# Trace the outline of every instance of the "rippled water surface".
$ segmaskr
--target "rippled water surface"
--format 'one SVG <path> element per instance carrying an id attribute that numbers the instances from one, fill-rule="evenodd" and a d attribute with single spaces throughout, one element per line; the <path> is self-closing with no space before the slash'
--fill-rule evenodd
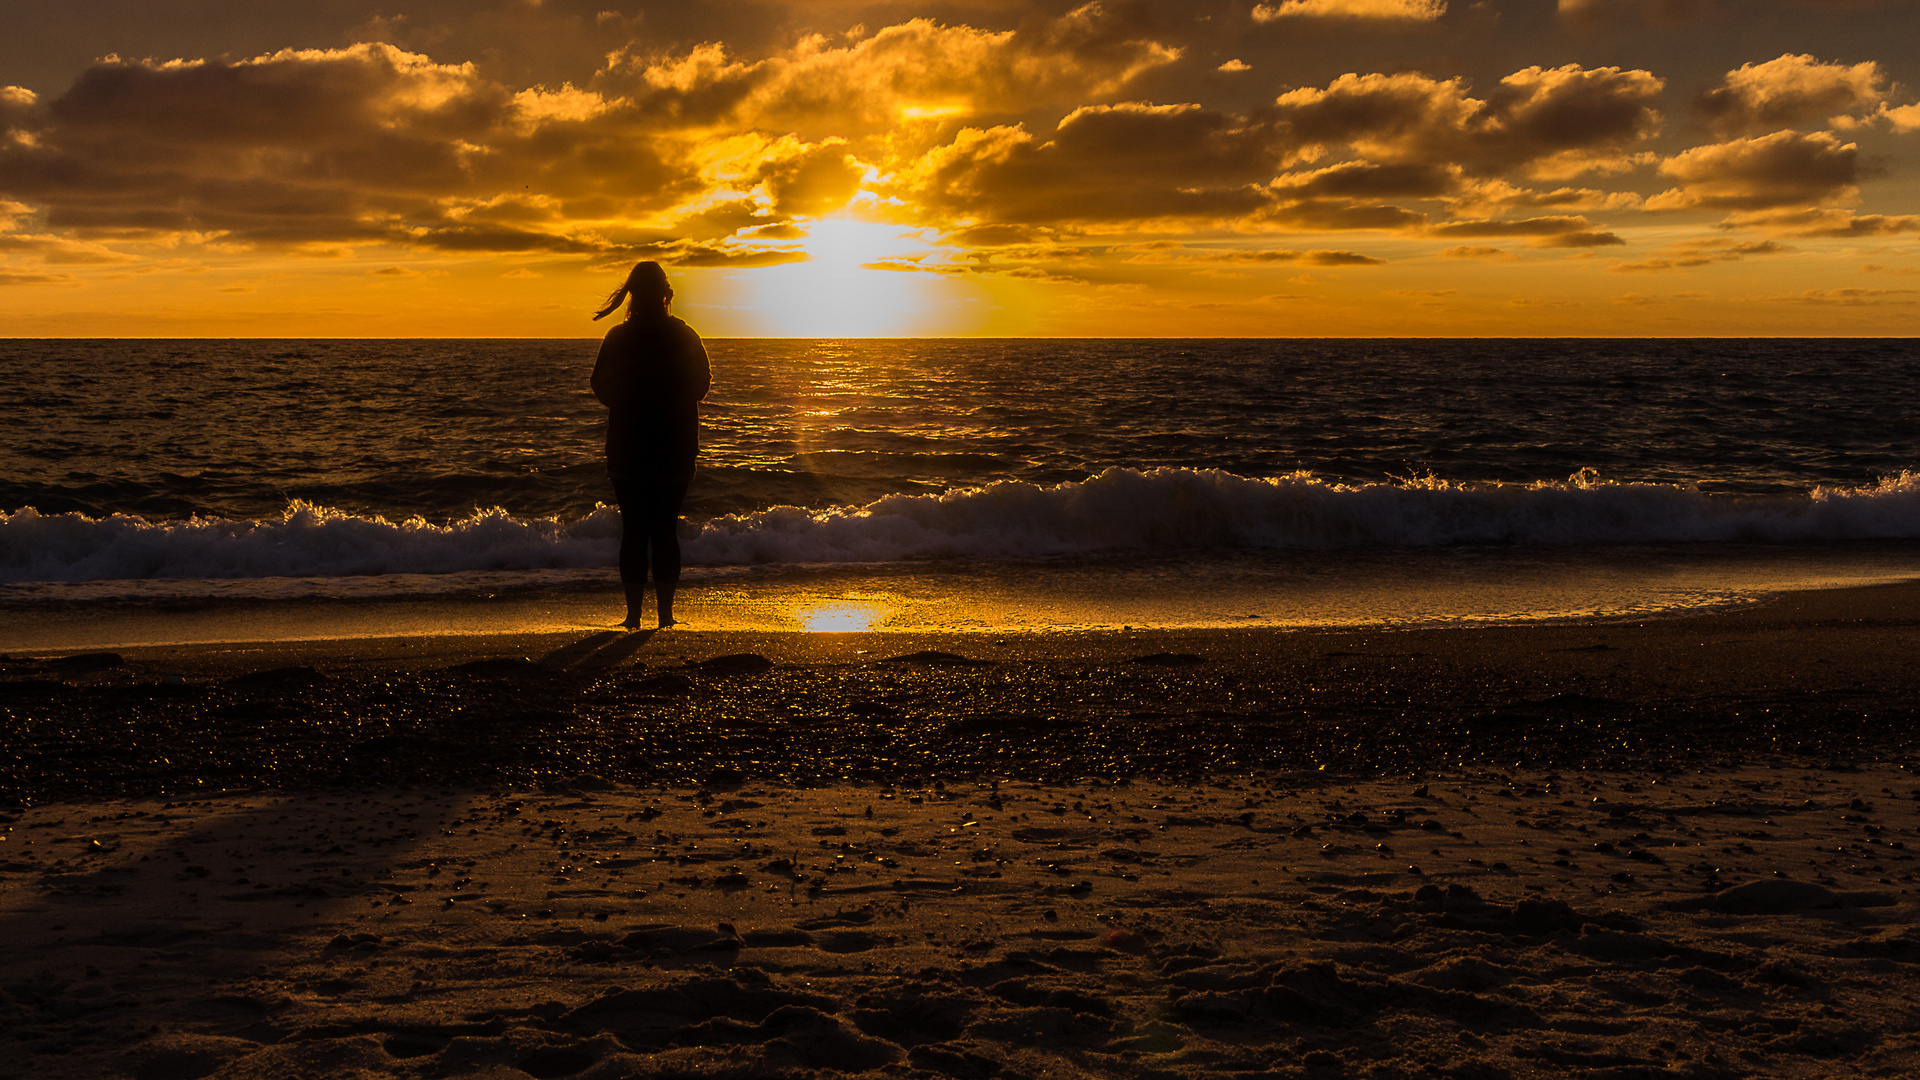
<path id="1" fill-rule="evenodd" d="M 1785 494 L 1869 484 L 1920 466 L 1920 351 L 1913 341 L 1433 341 L 715 340 L 701 477 L 687 507 L 691 518 L 747 513 L 776 505 L 861 506 L 890 493 L 930 494 L 1010 479 L 1045 485 L 1081 480 L 1106 468 L 1219 470 L 1257 479 L 1309 471 L 1323 481 L 1357 483 L 1426 476 L 1464 483 L 1558 481 L 1589 469 L 1605 480 L 1692 486 L 1711 493 Z M 356 514 L 447 523 L 496 505 L 521 518 L 578 519 L 609 498 L 598 457 L 603 412 L 585 388 L 597 343 L 591 340 L 65 341 L 0 341 L 0 509 L 244 520 L 279 517 L 294 498 Z"/>

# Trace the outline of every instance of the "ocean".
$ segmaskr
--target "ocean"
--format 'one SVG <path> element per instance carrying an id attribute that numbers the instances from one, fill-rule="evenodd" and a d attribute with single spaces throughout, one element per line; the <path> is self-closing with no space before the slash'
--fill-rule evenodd
<path id="1" fill-rule="evenodd" d="M 679 614 L 697 628 L 1048 630 L 1167 626 L 1421 625 L 1654 615 L 1750 601 L 1781 590 L 1920 578 L 1920 347 L 1914 340 L 720 340 L 708 341 L 716 382 L 703 408 L 703 450 L 682 529 L 687 568 Z M 277 636 L 605 626 L 622 615 L 613 565 L 619 530 L 600 456 L 604 413 L 585 387 L 598 340 L 0 340 L 0 650 Z"/>

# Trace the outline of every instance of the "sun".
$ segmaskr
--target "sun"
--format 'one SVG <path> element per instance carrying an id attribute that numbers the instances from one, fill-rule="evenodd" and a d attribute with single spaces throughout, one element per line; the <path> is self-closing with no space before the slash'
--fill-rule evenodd
<path id="1" fill-rule="evenodd" d="M 831 218 L 805 222 L 807 261 L 746 271 L 746 294 L 739 303 L 752 315 L 761 332 L 773 336 L 810 338 L 916 336 L 950 329 L 958 296 L 944 276 L 910 269 L 937 252 L 917 229 L 849 218 Z"/>

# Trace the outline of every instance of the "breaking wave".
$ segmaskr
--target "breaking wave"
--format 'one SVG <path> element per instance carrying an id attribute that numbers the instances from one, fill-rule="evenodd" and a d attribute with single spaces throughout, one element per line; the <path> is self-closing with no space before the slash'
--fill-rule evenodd
<path id="1" fill-rule="evenodd" d="M 1558 483 L 1460 484 L 1432 478 L 1359 485 L 1330 484 L 1307 473 L 1252 479 L 1219 470 L 1111 468 L 1086 480 L 1045 487 L 1012 480 L 929 495 L 890 495 L 865 506 L 812 510 L 785 506 L 682 524 L 683 549 L 688 565 L 879 562 L 949 557 L 1010 558 L 1127 551 L 1682 542 L 1782 542 L 1920 538 L 1920 473 L 1905 472 L 1870 486 L 1778 495 L 1719 495 L 1675 485 L 1607 482 L 1587 472 Z M 615 564 L 619 514 L 606 506 L 573 521 L 519 518 L 494 508 L 442 526 L 418 518 L 396 522 L 294 501 L 279 519 L 150 521 L 133 515 L 40 514 L 30 507 L 0 516 L 0 582 L 57 582 L 181 578 L 322 577 L 601 568 Z"/>

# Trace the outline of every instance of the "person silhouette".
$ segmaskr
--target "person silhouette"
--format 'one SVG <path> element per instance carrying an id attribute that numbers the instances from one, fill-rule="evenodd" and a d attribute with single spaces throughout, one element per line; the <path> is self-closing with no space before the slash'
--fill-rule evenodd
<path id="1" fill-rule="evenodd" d="M 645 260 L 635 265 L 624 282 L 593 317 L 597 322 L 627 302 L 627 318 L 606 333 L 590 381 L 594 395 L 609 411 L 606 444 L 607 470 L 621 515 L 622 527 L 619 566 L 628 609 L 623 625 L 632 631 L 640 626 L 649 563 L 652 570 L 659 628 L 674 626 L 673 600 L 682 563 L 676 531 L 681 508 L 693 474 L 699 430 L 698 404 L 711 389 L 711 366 L 703 344 L 693 329 L 668 311 L 674 293 L 660 264 Z"/>

